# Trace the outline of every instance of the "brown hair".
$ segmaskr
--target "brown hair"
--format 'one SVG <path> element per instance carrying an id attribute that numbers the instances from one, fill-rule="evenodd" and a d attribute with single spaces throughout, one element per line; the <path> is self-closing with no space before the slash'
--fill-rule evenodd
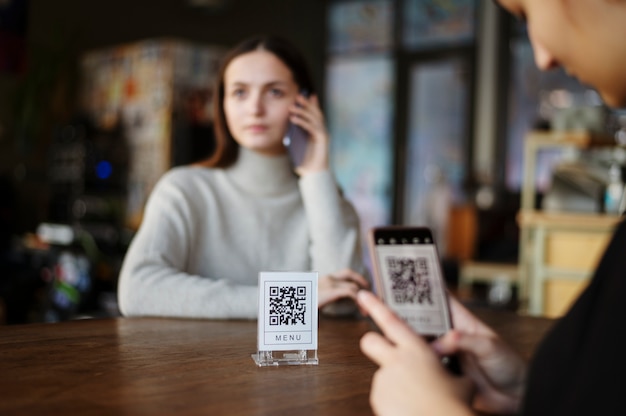
<path id="1" fill-rule="evenodd" d="M 199 164 L 206 167 L 224 168 L 232 165 L 237 160 L 239 147 L 229 131 L 223 106 L 224 94 L 224 76 L 227 66 L 238 56 L 260 49 L 273 53 L 277 57 L 291 70 L 294 79 L 300 90 L 305 89 L 311 93 L 315 92 L 311 77 L 305 59 L 293 44 L 282 38 L 271 35 L 257 35 L 243 41 L 232 49 L 223 60 L 216 81 L 215 89 L 217 93 L 213 95 L 214 129 L 216 143 L 214 153 L 207 159 Z"/>

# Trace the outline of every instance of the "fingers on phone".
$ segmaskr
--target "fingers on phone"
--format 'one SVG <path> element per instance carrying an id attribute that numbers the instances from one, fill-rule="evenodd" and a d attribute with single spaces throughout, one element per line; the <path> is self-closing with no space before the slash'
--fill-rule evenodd
<path id="1" fill-rule="evenodd" d="M 415 342 L 417 337 L 413 330 L 403 321 L 389 308 L 376 297 L 372 292 L 361 290 L 357 296 L 358 301 L 368 313 L 369 315 L 376 323 L 390 341 L 396 344 L 411 343 Z"/>
<path id="2" fill-rule="evenodd" d="M 393 346 L 389 341 L 379 334 L 374 332 L 368 332 L 360 339 L 360 347 L 364 354 L 377 364 L 380 365 L 384 362 L 386 358 L 390 357 Z"/>

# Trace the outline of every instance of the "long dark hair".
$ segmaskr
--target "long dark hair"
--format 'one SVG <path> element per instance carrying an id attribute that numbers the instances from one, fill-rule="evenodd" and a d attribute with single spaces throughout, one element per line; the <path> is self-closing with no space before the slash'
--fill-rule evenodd
<path id="1" fill-rule="evenodd" d="M 232 165 L 237 160 L 239 147 L 229 131 L 223 106 L 224 94 L 224 76 L 227 66 L 238 56 L 260 49 L 273 53 L 278 58 L 291 70 L 294 80 L 300 89 L 305 89 L 312 93 L 315 91 L 306 61 L 297 48 L 285 39 L 272 35 L 257 35 L 243 41 L 228 52 L 223 60 L 216 80 L 215 89 L 217 93 L 213 95 L 214 129 L 216 144 L 214 153 L 207 159 L 199 164 L 208 167 L 224 168 Z"/>

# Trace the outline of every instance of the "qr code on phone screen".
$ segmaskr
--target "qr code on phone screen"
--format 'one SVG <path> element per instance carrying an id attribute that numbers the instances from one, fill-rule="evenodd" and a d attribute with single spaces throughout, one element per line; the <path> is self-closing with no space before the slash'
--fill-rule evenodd
<path id="1" fill-rule="evenodd" d="M 306 324 L 305 320 L 307 291 L 305 286 L 269 286 L 269 325 L 287 325 Z"/>
<path id="2" fill-rule="evenodd" d="M 391 289 L 392 295 L 396 303 L 403 304 L 409 303 L 421 305 L 427 303 L 433 306 L 432 289 L 427 259 L 424 257 L 410 257 L 388 256 L 386 258 L 387 268 L 391 282 Z"/>

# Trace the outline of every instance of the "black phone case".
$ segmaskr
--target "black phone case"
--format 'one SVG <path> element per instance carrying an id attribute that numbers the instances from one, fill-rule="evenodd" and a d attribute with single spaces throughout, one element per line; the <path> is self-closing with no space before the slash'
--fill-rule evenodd
<path id="1" fill-rule="evenodd" d="M 308 144 L 309 136 L 305 130 L 298 126 L 290 122 L 289 123 L 285 138 L 283 139 L 283 143 L 287 149 L 291 160 L 295 167 L 299 166 L 303 163 Z M 309 94 L 307 90 L 301 90 L 300 94 L 308 98 Z"/>

